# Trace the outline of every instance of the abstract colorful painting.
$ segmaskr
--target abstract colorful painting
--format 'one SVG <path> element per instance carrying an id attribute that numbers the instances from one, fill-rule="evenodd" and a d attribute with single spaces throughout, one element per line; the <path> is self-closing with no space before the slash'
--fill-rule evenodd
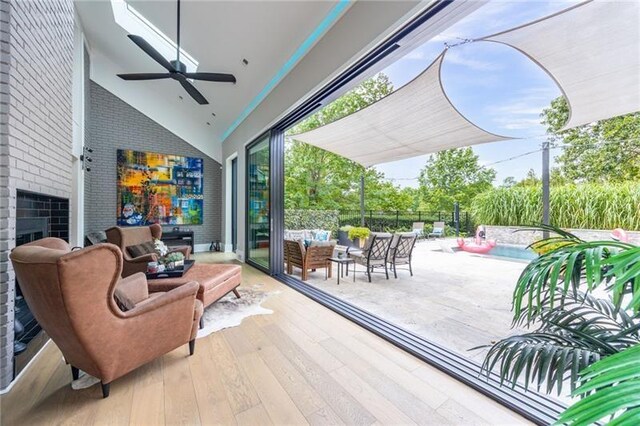
<path id="1" fill-rule="evenodd" d="M 167 225 L 195 225 L 203 223 L 203 159 L 129 150 L 117 150 L 117 222 L 119 226 L 138 226 L 156 223 Z"/>

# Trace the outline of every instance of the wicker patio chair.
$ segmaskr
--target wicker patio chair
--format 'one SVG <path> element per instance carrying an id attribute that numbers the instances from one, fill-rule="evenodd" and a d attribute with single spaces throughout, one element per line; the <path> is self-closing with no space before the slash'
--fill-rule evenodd
<path id="1" fill-rule="evenodd" d="M 330 279 L 332 275 L 331 263 L 328 259 L 332 257 L 335 246 L 334 244 L 312 245 L 306 249 L 302 240 L 295 241 L 289 240 L 285 240 L 285 259 L 287 266 L 287 274 L 293 274 L 293 266 L 301 269 L 302 280 L 306 281 L 308 277 L 308 271 L 318 269 L 327 268 L 327 275 Z"/>

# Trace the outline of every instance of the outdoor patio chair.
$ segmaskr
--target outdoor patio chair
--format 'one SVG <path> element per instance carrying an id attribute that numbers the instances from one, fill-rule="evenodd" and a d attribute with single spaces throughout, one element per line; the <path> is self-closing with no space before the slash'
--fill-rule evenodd
<path id="1" fill-rule="evenodd" d="M 327 242 L 326 244 L 313 244 L 306 249 L 302 240 L 295 241 L 291 240 L 284 240 L 285 261 L 287 266 L 287 274 L 293 274 L 293 267 L 297 267 L 301 269 L 302 281 L 308 280 L 308 271 L 325 268 L 327 269 L 327 275 L 330 279 L 332 275 L 331 267 L 331 263 L 328 259 L 334 255 L 335 244 Z"/>
<path id="2" fill-rule="evenodd" d="M 427 238 L 431 238 L 432 236 L 435 238 L 439 238 L 437 237 L 443 238 L 445 235 L 445 223 L 441 221 L 437 222 L 434 222 L 432 232 L 428 233 Z"/>
<path id="3" fill-rule="evenodd" d="M 371 273 L 377 268 L 384 268 L 386 277 L 389 280 L 387 261 L 388 252 L 392 241 L 392 235 L 387 233 L 375 233 L 370 236 L 361 252 L 349 252 L 349 256 L 354 259 L 355 263 L 365 266 L 369 282 L 371 282 Z"/>
<path id="4" fill-rule="evenodd" d="M 392 268 L 396 279 L 398 278 L 397 273 L 397 265 L 407 265 L 411 276 L 413 276 L 411 262 L 412 258 L 412 254 L 417 238 L 416 234 L 412 233 L 395 234 L 387 257 L 387 261 Z"/>
<path id="5" fill-rule="evenodd" d="M 425 223 L 423 222 L 414 222 L 412 226 L 412 233 L 418 238 L 424 238 L 425 236 L 424 231 L 424 227 Z"/>

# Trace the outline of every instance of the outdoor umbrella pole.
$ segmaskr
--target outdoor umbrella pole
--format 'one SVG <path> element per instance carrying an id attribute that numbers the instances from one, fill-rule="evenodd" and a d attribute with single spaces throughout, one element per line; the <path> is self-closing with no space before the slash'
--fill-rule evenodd
<path id="1" fill-rule="evenodd" d="M 361 174 L 360 179 L 360 206 L 361 226 L 364 227 L 365 225 L 365 212 L 364 191 L 364 170 Z"/>
<path id="2" fill-rule="evenodd" d="M 542 200 L 543 212 L 542 223 L 549 226 L 550 200 L 550 160 L 549 141 L 544 141 L 542 147 Z M 549 230 L 543 230 L 543 238 L 549 238 Z"/>

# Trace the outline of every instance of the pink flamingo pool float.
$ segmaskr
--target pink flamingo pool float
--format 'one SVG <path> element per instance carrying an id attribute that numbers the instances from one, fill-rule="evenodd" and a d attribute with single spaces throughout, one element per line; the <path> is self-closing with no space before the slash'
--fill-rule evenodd
<path id="1" fill-rule="evenodd" d="M 472 253 L 481 254 L 486 254 L 497 245 L 495 240 L 484 240 L 485 230 L 482 225 L 477 228 L 474 240 L 472 242 L 468 242 L 461 238 L 458 238 L 457 241 L 458 246 L 461 250 Z"/>

